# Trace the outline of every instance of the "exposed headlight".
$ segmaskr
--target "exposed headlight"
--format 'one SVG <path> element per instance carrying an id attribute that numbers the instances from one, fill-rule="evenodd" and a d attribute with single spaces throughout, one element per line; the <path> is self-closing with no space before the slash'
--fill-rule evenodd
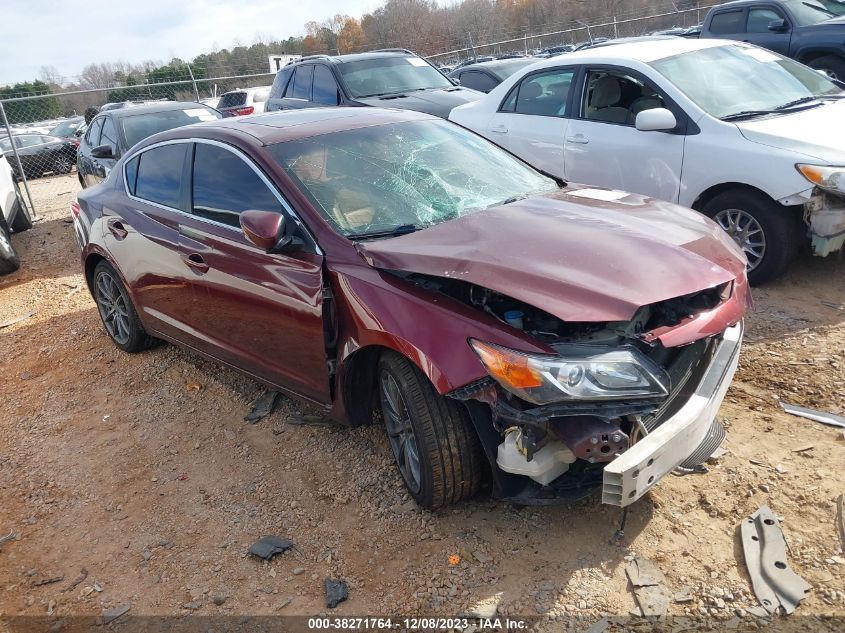
<path id="1" fill-rule="evenodd" d="M 669 377 L 663 370 L 634 348 L 613 348 L 585 345 L 574 345 L 561 349 L 561 356 L 531 355 L 477 340 L 471 338 L 470 343 L 488 372 L 503 388 L 525 400 L 540 405 L 563 401 L 582 400 L 606 400 L 666 396 L 669 391 Z"/>
<path id="2" fill-rule="evenodd" d="M 845 167 L 825 166 L 802 164 L 797 164 L 796 168 L 807 180 L 821 188 L 834 193 L 845 194 Z"/>

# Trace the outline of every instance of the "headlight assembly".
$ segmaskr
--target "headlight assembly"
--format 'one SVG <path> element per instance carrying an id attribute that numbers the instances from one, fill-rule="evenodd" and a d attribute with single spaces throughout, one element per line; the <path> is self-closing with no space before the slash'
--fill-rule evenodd
<path id="1" fill-rule="evenodd" d="M 797 164 L 796 168 L 808 181 L 825 190 L 845 196 L 845 167 L 827 166 L 804 164 Z"/>
<path id="2" fill-rule="evenodd" d="M 527 354 L 471 338 L 470 343 L 490 375 L 505 389 L 525 400 L 540 405 L 564 401 L 587 400 L 607 400 L 666 396 L 669 392 L 669 377 L 663 370 L 634 348 L 614 348 L 586 345 L 573 345 L 560 348 L 557 356 Z"/>

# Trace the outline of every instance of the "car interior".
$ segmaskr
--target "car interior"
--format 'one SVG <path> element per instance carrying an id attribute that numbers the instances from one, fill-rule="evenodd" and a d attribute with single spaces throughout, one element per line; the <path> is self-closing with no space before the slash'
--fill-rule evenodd
<path id="1" fill-rule="evenodd" d="M 666 107 L 663 99 L 652 88 L 633 78 L 622 74 L 601 71 L 589 73 L 587 94 L 584 115 L 586 119 L 591 120 L 629 125 L 634 125 L 637 115 L 644 110 Z"/>

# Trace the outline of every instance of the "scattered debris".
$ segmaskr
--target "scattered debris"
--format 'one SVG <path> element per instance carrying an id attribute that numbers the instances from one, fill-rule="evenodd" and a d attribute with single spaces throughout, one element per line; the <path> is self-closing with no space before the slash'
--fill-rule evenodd
<path id="1" fill-rule="evenodd" d="M 4 536 L 0 537 L 0 551 L 2 551 L 2 544 L 16 539 L 17 535 L 13 529 L 10 533 Z"/>
<path id="2" fill-rule="evenodd" d="M 843 498 L 845 495 L 841 494 L 836 498 L 836 521 L 840 542 L 840 547 L 842 552 L 845 553 L 845 513 Z"/>
<path id="3" fill-rule="evenodd" d="M 102 611 L 102 624 L 107 625 L 128 612 L 131 607 L 127 604 L 122 604 L 117 606 L 109 608 L 104 608 Z"/>
<path id="4" fill-rule="evenodd" d="M 227 596 L 222 594 L 216 594 L 212 596 L 212 602 L 217 606 L 222 606 L 225 602 L 227 600 Z"/>
<path id="5" fill-rule="evenodd" d="M 336 607 L 339 603 L 348 599 L 348 588 L 344 580 L 336 581 L 326 577 L 325 581 L 326 603 L 326 607 L 332 609 Z"/>
<path id="6" fill-rule="evenodd" d="M 306 425 L 325 426 L 332 426 L 335 424 L 331 421 L 322 416 L 314 415 L 301 415 L 297 414 L 290 417 L 286 420 L 287 424 L 298 426 Z"/>
<path id="7" fill-rule="evenodd" d="M 607 617 L 603 617 L 588 628 L 584 633 L 603 633 L 610 625 L 609 621 Z"/>
<path id="8" fill-rule="evenodd" d="M 797 453 L 802 453 L 810 450 L 814 448 L 814 444 L 806 444 L 808 445 L 804 445 L 797 448 L 792 449 L 792 452 Z"/>
<path id="9" fill-rule="evenodd" d="M 249 553 L 253 555 L 266 560 L 270 560 L 276 555 L 284 552 L 294 546 L 293 542 L 288 539 L 281 538 L 274 536 L 264 536 L 250 546 Z"/>
<path id="10" fill-rule="evenodd" d="M 189 479 L 189 478 L 188 474 L 183 472 L 179 474 L 176 478 L 179 481 L 185 481 Z"/>
<path id="11" fill-rule="evenodd" d="M 47 610 L 47 614 L 48 616 L 52 616 L 55 611 L 57 604 L 55 600 L 50 600 L 48 606 Z"/>
<path id="12" fill-rule="evenodd" d="M 841 428 L 845 428 L 845 417 L 829 413 L 822 412 L 807 408 L 789 404 L 779 401 L 780 406 L 784 409 L 784 411 L 793 415 L 806 418 L 820 423 Z"/>
<path id="13" fill-rule="evenodd" d="M 33 587 L 37 587 L 55 583 L 60 582 L 64 579 L 64 575 L 56 576 L 35 581 L 32 584 Z"/>
<path id="14" fill-rule="evenodd" d="M 458 565 L 461 561 L 461 559 L 460 555 L 456 554 L 451 554 L 448 559 L 448 563 L 450 566 L 454 566 Z"/>
<path id="15" fill-rule="evenodd" d="M 786 542 L 778 524 L 778 520 L 768 506 L 764 505 L 741 523 L 741 538 L 745 561 L 752 583 L 753 590 L 761 604 L 769 614 L 773 614 L 781 605 L 787 614 L 791 614 L 812 587 L 790 569 L 786 562 Z"/>
<path id="16" fill-rule="evenodd" d="M 678 604 L 693 602 L 694 598 L 689 588 L 687 586 L 681 590 L 677 592 L 673 595 L 673 601 Z"/>
<path id="17" fill-rule="evenodd" d="M 66 592 L 73 590 L 87 578 L 88 574 L 88 570 L 84 567 L 80 569 L 80 574 L 71 582 L 72 583 L 61 591 Z"/>
<path id="18" fill-rule="evenodd" d="M 834 309 L 839 310 L 845 310 L 845 305 L 841 304 L 837 304 L 829 301 L 823 300 L 819 302 L 821 303 L 821 304 Z"/>
<path id="19" fill-rule="evenodd" d="M 663 574 L 651 561 L 637 555 L 627 565 L 626 572 L 633 587 L 635 598 L 644 617 L 666 615 L 672 595 L 665 586 L 666 580 Z"/>
<path id="20" fill-rule="evenodd" d="M 10 326 L 23 321 L 35 315 L 37 311 L 31 311 L 27 313 L 4 322 L 0 323 L 0 330 Z"/>
<path id="21" fill-rule="evenodd" d="M 200 383 L 191 381 L 193 382 L 188 382 L 186 385 L 186 390 L 191 391 L 197 391 L 197 392 L 201 391 L 203 387 Z"/>
<path id="22" fill-rule="evenodd" d="M 250 412 L 244 417 L 244 421 L 254 424 L 271 413 L 275 407 L 279 396 L 279 392 L 272 390 L 266 390 L 252 405 Z"/>

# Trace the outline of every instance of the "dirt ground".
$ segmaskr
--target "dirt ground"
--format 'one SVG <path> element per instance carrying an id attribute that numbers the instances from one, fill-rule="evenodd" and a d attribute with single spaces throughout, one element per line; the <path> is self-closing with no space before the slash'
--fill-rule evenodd
<path id="1" fill-rule="evenodd" d="M 622 543 L 610 544 L 622 513 L 592 498 L 568 507 L 520 508 L 494 501 L 484 492 L 471 502 L 436 512 L 420 511 L 405 492 L 382 428 L 348 429 L 302 422 L 297 415 L 318 413 L 288 399 L 257 425 L 242 420 L 262 388 L 255 382 L 166 344 L 136 356 L 119 352 L 105 335 L 82 277 L 67 208 L 78 187 L 75 175 L 40 179 L 31 184 L 40 217 L 31 231 L 12 237 L 24 261 L 20 272 L 0 278 L 0 324 L 34 310 L 33 317 L 0 330 L 0 537 L 13 531 L 17 538 L 0 545 L 0 616 L 49 615 L 52 623 L 74 615 L 100 616 L 102 609 L 126 603 L 134 615 L 260 615 L 325 613 L 324 578 L 344 579 L 350 595 L 331 615 L 461 614 L 480 602 L 497 603 L 499 614 L 542 616 L 547 622 L 579 615 L 587 625 L 605 615 L 628 615 L 636 606 L 624 569 L 634 552 L 651 560 L 664 572 L 670 592 L 690 593 L 690 600 L 671 603 L 669 614 L 704 616 L 728 627 L 755 605 L 736 529 L 742 519 L 766 503 L 780 516 L 790 548 L 788 565 L 814 587 L 791 618 L 803 618 L 812 630 L 836 630 L 845 618 L 845 562 L 835 527 L 836 496 L 845 491 L 843 431 L 783 413 L 778 399 L 840 414 L 845 413 L 845 260 L 803 257 L 786 277 L 755 292 L 756 312 L 749 317 L 741 368 L 720 413 L 727 428 L 726 453 L 704 474 L 668 477 L 631 509 Z M 291 538 L 297 547 L 267 563 L 246 555 L 249 544 L 266 533 Z M 60 576 L 63 580 L 35 587 L 36 582 Z M 72 587 L 83 568 L 88 576 Z"/>

